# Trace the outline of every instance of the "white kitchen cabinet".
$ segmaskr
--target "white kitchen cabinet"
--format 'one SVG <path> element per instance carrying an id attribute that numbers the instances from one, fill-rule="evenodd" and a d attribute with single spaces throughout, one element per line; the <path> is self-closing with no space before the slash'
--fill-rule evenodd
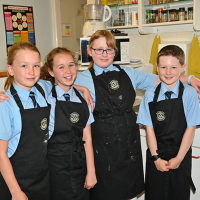
<path id="1" fill-rule="evenodd" d="M 112 25 L 113 25 L 115 19 L 119 18 L 119 9 L 124 9 L 125 13 L 126 12 L 138 11 L 138 25 L 127 26 L 109 26 L 105 28 L 109 30 L 116 29 L 138 29 L 139 33 L 142 34 L 160 33 L 167 32 L 172 32 L 193 31 L 199 31 L 200 29 L 200 13 L 198 10 L 200 7 L 200 0 L 186 0 L 175 2 L 161 4 L 151 5 L 147 5 L 149 4 L 149 0 L 138 0 L 138 4 L 134 4 L 119 6 L 113 6 L 111 7 L 112 13 Z M 159 8 L 170 9 L 177 9 L 181 7 L 185 7 L 186 8 L 190 7 L 194 7 L 193 16 L 193 20 L 178 21 L 172 22 L 158 23 L 154 23 L 146 24 L 146 10 L 149 9 L 153 9 L 155 10 Z"/>

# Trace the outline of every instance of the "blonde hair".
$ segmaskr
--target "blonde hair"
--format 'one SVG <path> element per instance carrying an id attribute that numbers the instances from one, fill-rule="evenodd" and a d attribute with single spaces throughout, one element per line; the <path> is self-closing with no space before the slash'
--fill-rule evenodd
<path id="1" fill-rule="evenodd" d="M 106 30 L 97 30 L 91 37 L 89 41 L 89 48 L 91 49 L 93 46 L 95 40 L 100 38 L 101 37 L 105 37 L 107 46 L 113 48 L 117 51 L 118 50 L 116 46 L 116 41 L 113 34 L 110 32 Z M 92 68 L 94 64 L 94 61 L 91 61 L 89 65 L 88 69 Z"/>
<path id="2" fill-rule="evenodd" d="M 7 59 L 7 65 L 12 65 L 14 61 L 16 55 L 18 51 L 23 50 L 30 50 L 38 53 L 40 57 L 40 53 L 39 51 L 35 45 L 29 42 L 19 42 L 17 43 L 16 43 L 12 46 L 9 48 Z M 4 90 L 7 91 L 10 87 L 12 83 L 14 80 L 14 76 L 11 76 L 9 73 L 8 76 L 4 85 Z"/>
<path id="3" fill-rule="evenodd" d="M 64 47 L 58 47 L 56 48 L 55 48 L 50 52 L 49 53 L 46 57 L 46 60 L 43 67 L 41 68 L 41 72 L 40 77 L 41 79 L 50 81 L 54 86 L 55 82 L 55 78 L 50 75 L 48 71 L 49 68 L 52 72 L 53 70 L 54 58 L 56 55 L 66 53 L 72 56 L 72 57 L 74 60 L 76 66 L 78 64 L 76 63 L 74 53 L 72 52 L 68 49 Z"/>

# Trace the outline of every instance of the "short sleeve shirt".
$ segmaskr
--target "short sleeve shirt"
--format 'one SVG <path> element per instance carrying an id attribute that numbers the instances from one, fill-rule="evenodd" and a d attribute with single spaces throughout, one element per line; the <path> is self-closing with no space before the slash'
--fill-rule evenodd
<path id="1" fill-rule="evenodd" d="M 157 78 L 157 76 L 152 74 L 149 74 L 139 70 L 133 68 L 127 67 L 122 67 L 124 66 L 120 67 L 126 72 L 130 79 L 135 90 L 137 89 L 146 90 L 152 87 L 154 84 Z M 91 74 L 89 70 L 85 70 L 87 71 L 79 72 L 77 75 L 77 77 L 74 84 L 75 84 L 86 87 L 88 88 L 92 96 L 95 105 L 96 100 L 95 95 L 95 90 L 93 80 Z M 102 68 L 94 64 L 94 69 L 96 77 L 97 76 L 102 74 L 104 70 L 104 68 Z M 119 69 L 113 65 L 111 64 L 110 66 L 105 69 L 108 71 L 119 71 Z"/>
<path id="2" fill-rule="evenodd" d="M 20 139 L 22 126 L 21 117 L 19 108 L 16 103 L 9 89 L 9 90 L 7 90 L 5 94 L 11 98 L 8 101 L 0 102 L 0 125 L 1 129 L 0 134 L 0 140 L 4 140 L 8 141 L 8 150 L 7 154 L 9 158 L 10 157 L 12 156 L 16 150 Z M 30 91 L 28 91 L 18 86 L 13 82 L 13 85 L 18 94 L 24 108 L 24 109 L 28 109 L 33 108 L 33 103 L 30 97 L 29 96 Z M 37 87 L 32 87 L 31 89 L 35 94 L 35 96 L 36 100 L 40 107 L 44 107 L 48 105 L 46 101 L 42 95 L 36 88 Z M 52 84 L 50 82 L 42 80 L 39 80 L 38 83 L 43 89 L 45 93 L 45 94 L 46 99 L 47 97 L 50 93 L 52 88 Z"/>
<path id="3" fill-rule="evenodd" d="M 187 127 L 190 127 L 195 126 L 200 124 L 200 108 L 197 91 L 193 88 L 187 84 L 183 83 L 184 87 L 184 90 L 182 98 L 184 110 L 185 115 L 187 123 Z M 152 121 L 149 108 L 149 102 L 152 102 L 154 97 L 155 91 L 158 85 L 157 85 L 146 91 L 143 98 L 139 109 L 139 113 L 137 119 L 137 123 L 139 124 L 148 126 L 153 127 Z M 165 100 L 165 92 L 169 90 L 163 82 L 161 82 L 161 87 L 160 92 L 158 97 L 158 101 Z M 178 98 L 180 81 L 178 81 L 176 85 L 171 91 L 173 92 L 171 96 L 171 99 L 176 98 Z"/>

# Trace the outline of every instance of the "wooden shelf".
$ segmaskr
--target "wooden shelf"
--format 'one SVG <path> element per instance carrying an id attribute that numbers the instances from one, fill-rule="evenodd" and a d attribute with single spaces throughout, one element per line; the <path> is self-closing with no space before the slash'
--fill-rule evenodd
<path id="1" fill-rule="evenodd" d="M 7 77 L 7 71 L 0 71 L 0 78 L 5 77 Z"/>

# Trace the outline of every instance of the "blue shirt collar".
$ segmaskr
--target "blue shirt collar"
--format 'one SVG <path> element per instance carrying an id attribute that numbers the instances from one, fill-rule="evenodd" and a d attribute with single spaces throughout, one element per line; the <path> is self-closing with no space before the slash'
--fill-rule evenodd
<path id="1" fill-rule="evenodd" d="M 37 92 L 36 94 L 37 90 L 36 92 L 37 89 L 34 87 L 30 88 L 32 89 L 29 91 L 22 88 L 15 84 L 14 80 L 13 82 L 13 86 L 17 92 L 19 97 L 26 101 L 27 101 L 27 100 L 29 97 L 30 92 L 31 91 L 35 93 L 35 97 L 37 97 Z"/>
<path id="2" fill-rule="evenodd" d="M 57 93 L 57 97 L 60 99 L 63 95 L 63 94 L 67 93 L 71 96 L 69 97 L 72 97 L 73 91 L 73 86 L 71 86 L 69 91 L 67 92 L 64 91 L 60 86 L 56 85 L 55 88 Z"/>
<path id="3" fill-rule="evenodd" d="M 178 81 L 175 86 L 172 90 L 169 90 L 166 85 L 162 82 L 161 83 L 160 96 L 165 95 L 165 92 L 168 91 L 172 91 L 174 95 L 175 94 L 178 98 L 179 90 L 180 81 L 178 79 Z"/>
<path id="4" fill-rule="evenodd" d="M 98 66 L 94 63 L 94 67 L 93 65 L 95 72 L 95 73 L 97 76 L 103 73 L 104 69 L 106 69 L 108 71 L 113 71 L 114 69 L 114 68 L 113 64 L 112 64 L 106 68 L 102 68 Z"/>

